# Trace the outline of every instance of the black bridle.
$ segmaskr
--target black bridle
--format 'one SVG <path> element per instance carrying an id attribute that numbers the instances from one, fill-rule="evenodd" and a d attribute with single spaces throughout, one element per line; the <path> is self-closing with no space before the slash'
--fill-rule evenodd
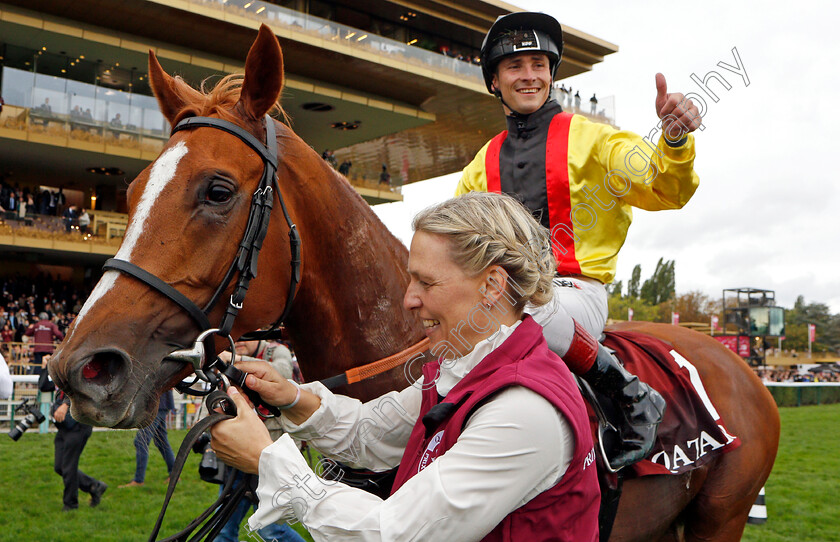
<path id="1" fill-rule="evenodd" d="M 213 333 L 231 341 L 231 352 L 235 353 L 230 335 L 234 322 L 244 302 L 251 280 L 257 276 L 258 257 L 267 232 L 276 193 L 289 230 L 291 257 L 291 275 L 286 304 L 284 310 L 268 331 L 258 334 L 257 339 L 271 334 L 289 315 L 301 277 L 301 241 L 298 231 L 289 214 L 278 185 L 277 174 L 278 163 L 274 122 L 267 114 L 265 120 L 266 145 L 234 123 L 210 117 L 192 117 L 182 120 L 172 129 L 171 134 L 184 130 L 205 127 L 222 130 L 237 137 L 260 155 L 264 164 L 263 174 L 252 198 L 246 228 L 236 254 L 222 281 L 204 308 L 200 308 L 190 299 L 160 278 L 129 261 L 113 258 L 106 261 L 102 269 L 121 272 L 131 276 L 152 288 L 182 308 L 197 324 L 200 329 L 199 339 L 192 349 L 172 353 L 173 358 L 192 363 L 197 376 L 210 383 L 211 393 L 207 403 L 211 414 L 193 427 L 182 444 L 161 511 L 150 539 L 156 540 L 167 507 L 191 446 L 203 432 L 219 421 L 235 416 L 235 407 L 223 392 L 214 389 L 225 385 L 209 369 L 218 370 L 243 387 L 245 374 L 215 358 L 212 344 L 205 346 L 204 340 L 212 340 Z M 234 488 L 233 483 L 234 470 L 230 471 L 219 499 L 182 531 L 165 540 L 186 540 L 196 528 L 200 530 L 191 539 L 214 538 L 232 514 L 235 507 L 245 495 L 247 481 Z M 237 273 L 238 278 L 218 328 L 213 328 L 209 320 L 209 315 Z M 202 395 L 190 389 L 191 383 L 184 386 L 177 386 L 179 391 Z M 257 403 L 260 398 L 252 392 L 248 395 Z M 222 407 L 224 412 L 214 412 L 216 406 Z"/>
<path id="2" fill-rule="evenodd" d="M 171 135 L 183 130 L 205 127 L 218 129 L 234 135 L 259 154 L 264 164 L 264 170 L 258 186 L 253 194 L 247 224 L 237 252 L 224 278 L 209 301 L 203 309 L 169 284 L 133 263 L 115 258 L 108 259 L 103 266 L 103 270 L 112 270 L 125 273 L 144 283 L 184 309 L 198 325 L 202 332 L 213 328 L 208 317 L 236 274 L 238 278 L 224 315 L 215 333 L 223 337 L 228 337 L 246 296 L 250 281 L 257 276 L 257 265 L 259 253 L 268 230 L 269 222 L 276 194 L 289 229 L 291 257 L 291 275 L 286 304 L 281 315 L 266 333 L 274 331 L 287 317 L 291 309 L 301 276 L 301 241 L 298 231 L 289 214 L 277 182 L 277 168 L 278 164 L 274 121 L 266 114 L 265 119 L 266 145 L 242 128 L 225 120 L 207 117 L 190 117 L 182 120 L 171 130 Z"/>

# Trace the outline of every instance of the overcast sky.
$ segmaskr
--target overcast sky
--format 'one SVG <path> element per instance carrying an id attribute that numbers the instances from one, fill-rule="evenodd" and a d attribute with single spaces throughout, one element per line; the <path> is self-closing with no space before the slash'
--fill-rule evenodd
<path id="1" fill-rule="evenodd" d="M 669 92 L 697 92 L 706 99 L 705 131 L 697 133 L 696 169 L 701 186 L 686 207 L 677 211 L 649 212 L 634 209 L 634 221 L 619 257 L 617 279 L 627 283 L 634 265 L 642 264 L 642 278 L 649 277 L 660 257 L 676 260 L 676 292 L 700 291 L 718 299 L 723 288 L 752 287 L 776 290 L 777 303 L 790 308 L 799 294 L 808 301 L 826 302 L 834 313 L 840 313 L 840 236 L 837 232 L 840 221 L 840 175 L 833 170 L 833 158 L 840 155 L 840 138 L 835 124 L 840 84 L 840 40 L 835 23 L 840 19 L 840 4 L 831 1 L 798 3 L 715 1 L 701 3 L 680 1 L 625 2 L 600 0 L 568 2 L 521 0 L 513 2 L 527 9 L 549 13 L 564 24 L 618 45 L 619 50 L 589 72 L 563 81 L 579 91 L 585 103 L 594 91 L 600 97 L 615 96 L 617 125 L 644 135 L 656 125 L 654 73 L 665 73 Z M 393 232 L 408 245 L 411 236 L 410 219 L 422 207 L 452 196 L 458 173 L 404 187 L 404 202 L 373 207 Z M 711 101 L 691 78 L 692 73 L 701 78 L 714 69 L 731 85 L 729 91 L 716 81 L 708 84 L 720 101 Z M 735 47 L 750 84 L 739 75 L 718 66 L 719 61 L 735 67 Z"/>

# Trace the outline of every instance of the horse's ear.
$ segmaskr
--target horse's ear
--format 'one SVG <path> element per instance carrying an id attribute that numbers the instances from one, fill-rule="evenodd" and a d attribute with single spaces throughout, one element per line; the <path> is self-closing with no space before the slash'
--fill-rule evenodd
<path id="1" fill-rule="evenodd" d="M 282 90 L 284 80 L 282 52 L 277 38 L 267 25 L 262 24 L 257 37 L 248 54 L 245 69 L 245 76 L 242 87 L 240 101 L 246 114 L 253 119 L 261 119 L 277 101 Z"/>
<path id="2" fill-rule="evenodd" d="M 180 111 L 189 103 L 196 103 L 202 99 L 202 95 L 179 78 L 172 77 L 165 72 L 156 57 L 155 53 L 149 50 L 149 76 L 151 88 L 158 101 L 161 112 L 170 124 L 174 126 L 174 120 Z"/>

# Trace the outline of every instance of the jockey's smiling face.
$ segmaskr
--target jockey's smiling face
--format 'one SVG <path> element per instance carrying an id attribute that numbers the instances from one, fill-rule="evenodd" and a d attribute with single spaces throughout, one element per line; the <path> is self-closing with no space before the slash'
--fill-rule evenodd
<path id="1" fill-rule="evenodd" d="M 552 83 L 549 59 L 546 54 L 524 52 L 506 57 L 500 60 L 493 78 L 493 87 L 501 92 L 507 115 L 511 110 L 524 115 L 528 115 L 538 110 L 548 99 Z"/>
<path id="2" fill-rule="evenodd" d="M 431 342 L 432 352 L 449 357 L 453 357 L 442 353 L 444 348 L 461 356 L 470 352 L 477 342 L 490 334 L 476 332 L 468 325 L 458 323 L 468 321 L 470 311 L 481 304 L 483 297 L 480 291 L 484 285 L 485 271 L 473 277 L 468 276 L 461 267 L 450 258 L 451 244 L 444 236 L 420 231 L 415 233 L 411 243 L 408 266 L 411 280 L 404 297 L 405 309 L 416 311 L 424 323 L 425 331 Z M 448 341 L 451 346 L 443 346 L 440 351 L 434 348 L 444 341 Z"/>

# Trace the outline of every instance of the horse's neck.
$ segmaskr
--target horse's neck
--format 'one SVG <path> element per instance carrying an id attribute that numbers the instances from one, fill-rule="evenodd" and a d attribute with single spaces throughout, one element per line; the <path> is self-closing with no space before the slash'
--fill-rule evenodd
<path id="1" fill-rule="evenodd" d="M 318 186 L 309 185 L 305 207 L 316 211 L 298 214 L 298 226 L 303 242 L 303 275 L 292 313 L 286 325 L 308 380 L 321 379 L 401 351 L 422 338 L 422 330 L 416 317 L 403 309 L 402 300 L 408 280 L 406 268 L 407 250 L 387 229 L 354 190 L 330 168 L 318 161 L 323 170 Z"/>

